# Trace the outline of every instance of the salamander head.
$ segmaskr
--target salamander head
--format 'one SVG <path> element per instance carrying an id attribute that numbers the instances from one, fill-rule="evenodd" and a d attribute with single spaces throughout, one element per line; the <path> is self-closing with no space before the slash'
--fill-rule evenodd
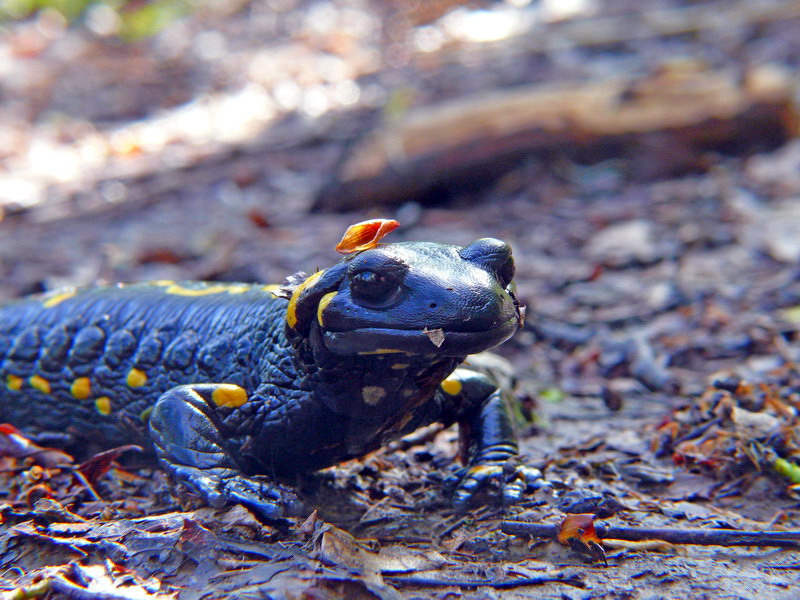
<path id="1" fill-rule="evenodd" d="M 484 237 L 465 247 L 421 242 L 410 242 L 376 246 L 348 256 L 333 268 L 314 274 L 294 289 L 287 310 L 287 327 L 291 338 L 306 337 L 312 332 L 331 353 L 343 355 L 402 352 L 446 356 L 462 356 L 485 350 L 501 343 L 513 335 L 522 321 L 521 308 L 510 290 L 515 268 L 510 247 L 502 241 Z"/>

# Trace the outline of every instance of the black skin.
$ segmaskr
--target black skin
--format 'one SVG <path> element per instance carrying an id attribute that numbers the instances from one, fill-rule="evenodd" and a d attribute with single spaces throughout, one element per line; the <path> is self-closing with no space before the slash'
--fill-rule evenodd
<path id="1" fill-rule="evenodd" d="M 174 284 L 167 282 L 106 287 L 28 298 L 0 307 L 0 422 L 9 422 L 35 435 L 53 431 L 88 451 L 132 441 L 151 445 L 167 473 L 215 506 L 240 502 L 269 519 L 301 513 L 302 508 L 293 491 L 276 482 L 283 477 L 320 469 L 375 450 L 383 444 L 435 421 L 460 424 L 467 463 L 453 498 L 456 507 L 463 510 L 482 486 L 499 485 L 505 504 L 519 500 L 525 490 L 541 480 L 537 471 L 520 464 L 507 396 L 489 376 L 460 365 L 466 356 L 500 344 L 514 334 L 521 321 L 520 308 L 509 288 L 515 267 L 508 244 L 487 237 L 465 247 L 426 243 L 388 244 L 349 255 L 334 267 L 283 287 L 280 298 L 263 286 L 193 282 Z"/>

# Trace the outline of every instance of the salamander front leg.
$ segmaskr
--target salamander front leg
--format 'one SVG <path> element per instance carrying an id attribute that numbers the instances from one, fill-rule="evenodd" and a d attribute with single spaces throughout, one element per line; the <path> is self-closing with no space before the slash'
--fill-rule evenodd
<path id="1" fill-rule="evenodd" d="M 224 430 L 217 407 L 222 401 L 235 399 L 235 395 L 243 393 L 241 388 L 228 384 L 195 384 L 175 387 L 163 394 L 156 403 L 150 418 L 150 431 L 161 466 L 178 482 L 184 484 L 216 508 L 229 503 L 241 503 L 269 519 L 298 514 L 302 509 L 302 505 L 293 492 L 263 477 L 246 475 L 225 440 Z"/>
<path id="2" fill-rule="evenodd" d="M 501 388 L 489 376 L 467 368 L 458 368 L 441 386 L 445 403 L 450 403 L 457 408 L 462 450 L 466 455 L 466 466 L 457 473 L 460 479 L 452 500 L 457 509 L 464 510 L 479 490 L 491 486 L 499 487 L 504 505 L 514 504 L 519 501 L 526 490 L 535 489 L 547 485 L 538 469 L 522 464 L 519 460 L 518 449 L 511 411 L 509 393 Z"/>

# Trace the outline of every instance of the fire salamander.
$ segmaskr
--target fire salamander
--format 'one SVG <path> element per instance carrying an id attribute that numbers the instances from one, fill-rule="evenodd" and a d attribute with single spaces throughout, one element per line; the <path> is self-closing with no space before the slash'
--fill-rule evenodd
<path id="1" fill-rule="evenodd" d="M 509 245 L 486 237 L 464 247 L 420 242 L 379 244 L 386 220 L 351 226 L 338 250 L 349 253 L 337 265 L 306 277 L 296 276 L 283 286 L 166 281 L 53 292 L 0 305 L 0 419 L 35 435 L 56 431 L 81 448 L 111 447 L 132 441 L 153 449 L 165 471 L 213 506 L 240 502 L 268 518 L 299 514 L 301 506 L 293 491 L 279 482 L 282 477 L 324 468 L 365 453 L 433 421 L 460 424 L 467 461 L 453 499 L 457 508 L 464 509 L 480 487 L 499 485 L 505 503 L 517 501 L 528 487 L 540 481 L 538 471 L 520 464 L 506 394 L 488 376 L 460 365 L 466 356 L 500 344 L 514 334 L 522 320 L 522 310 L 509 288 L 515 268 Z"/>

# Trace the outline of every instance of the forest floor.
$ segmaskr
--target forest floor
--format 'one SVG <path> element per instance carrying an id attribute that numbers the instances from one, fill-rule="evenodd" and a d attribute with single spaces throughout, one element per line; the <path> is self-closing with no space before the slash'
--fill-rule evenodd
<path id="1" fill-rule="evenodd" d="M 7 26 L 0 48 L 0 301 L 68 285 L 163 279 L 273 282 L 335 262 L 334 246 L 348 225 L 372 217 L 397 218 L 402 226 L 386 241 L 419 240 L 464 244 L 488 235 L 508 241 L 515 251 L 519 297 L 528 307 L 526 327 L 497 351 L 515 364 L 519 399 L 531 419 L 520 438 L 525 458 L 555 484 L 504 510 L 490 505 L 461 516 L 449 506 L 442 475 L 455 469 L 457 432 L 435 430 L 297 482 L 302 498 L 319 515 L 282 526 L 261 523 L 245 509 L 180 508 L 166 490 L 163 473 L 130 460 L 98 480 L 96 500 L 65 484 L 55 503 L 22 494 L 21 474 L 6 474 L 0 516 L 0 597 L 124 598 L 434 598 L 797 598 L 800 552 L 796 548 L 676 546 L 654 550 L 608 550 L 607 566 L 549 540 L 519 538 L 500 531 L 503 519 L 557 524 L 565 513 L 598 513 L 619 526 L 800 530 L 800 509 L 782 460 L 800 456 L 800 140 L 797 135 L 800 65 L 800 8 L 796 2 L 697 1 L 459 2 L 267 1 L 210 3 L 145 41 L 130 43 L 109 35 L 114 15 L 95 9 L 84 25 L 68 27 L 54 12 Z M 402 121 L 409 112 L 495 91 L 618 80 L 653 81 L 664 73 L 721 72 L 740 82 L 755 68 L 768 68 L 787 85 L 776 131 L 743 126 L 731 115 L 730 144 L 687 146 L 684 133 L 668 123 L 604 138 L 580 157 L 557 145 L 511 156 L 504 164 L 472 162 L 451 176 L 414 183 L 413 172 L 383 180 L 367 200 L 338 186 L 352 151 L 372 133 Z"/>

